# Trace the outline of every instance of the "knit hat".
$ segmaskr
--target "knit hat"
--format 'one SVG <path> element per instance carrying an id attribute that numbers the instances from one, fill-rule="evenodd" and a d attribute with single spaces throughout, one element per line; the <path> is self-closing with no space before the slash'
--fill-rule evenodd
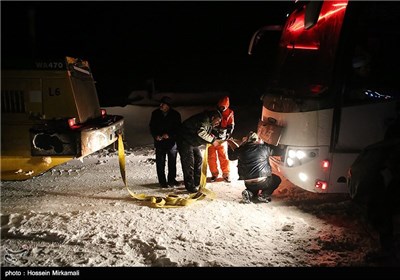
<path id="1" fill-rule="evenodd" d="M 171 98 L 167 96 L 163 96 L 160 101 L 160 103 L 163 103 L 169 106 L 171 106 L 172 99 Z"/>
<path id="2" fill-rule="evenodd" d="M 222 97 L 219 101 L 217 105 L 218 105 L 218 109 L 219 107 L 223 107 L 225 111 L 228 107 L 229 108 L 230 103 L 229 98 L 228 96 L 223 96 L 225 97 Z"/>

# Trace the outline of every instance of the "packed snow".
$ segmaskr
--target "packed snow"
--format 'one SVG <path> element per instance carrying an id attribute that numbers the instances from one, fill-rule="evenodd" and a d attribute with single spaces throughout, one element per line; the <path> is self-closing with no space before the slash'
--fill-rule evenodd
<path id="1" fill-rule="evenodd" d="M 351 202 L 347 194 L 318 194 L 307 192 L 293 185 L 284 178 L 279 188 L 274 192 L 270 203 L 241 204 L 241 199 L 244 183 L 238 179 L 236 161 L 231 161 L 231 184 L 220 180 L 206 186 L 216 194 L 215 200 L 208 197 L 185 207 L 171 208 L 151 208 L 148 203 L 133 199 L 127 189 L 135 193 L 164 197 L 169 194 L 176 194 L 184 197 L 188 195 L 183 186 L 161 190 L 157 182 L 154 151 L 148 125 L 151 112 L 157 106 L 133 105 L 108 108 L 108 113 L 124 115 L 125 119 L 125 145 L 127 188 L 123 182 L 120 173 L 117 148 L 113 146 L 80 160 L 73 160 L 32 179 L 17 182 L 3 181 L 1 188 L 1 267 L 150 267 L 154 266 L 191 267 L 342 267 L 377 266 L 366 261 L 366 255 L 378 248 L 378 236 L 365 220 L 359 208 Z M 236 114 L 237 127 L 233 135 L 238 139 L 251 129 L 255 129 L 260 112 L 260 104 L 231 104 Z M 184 119 L 208 106 L 182 106 L 175 107 Z M 183 180 L 180 162 L 178 157 L 178 182 Z"/>

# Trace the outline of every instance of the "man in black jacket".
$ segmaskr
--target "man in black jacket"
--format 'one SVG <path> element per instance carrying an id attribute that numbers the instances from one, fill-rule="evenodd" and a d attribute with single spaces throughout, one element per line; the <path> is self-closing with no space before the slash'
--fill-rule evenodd
<path id="1" fill-rule="evenodd" d="M 240 146 L 235 142 L 232 139 L 228 140 L 229 150 L 229 160 L 238 160 L 238 166 L 239 180 L 244 180 L 246 189 L 242 193 L 243 203 L 249 203 L 252 201 L 271 202 L 271 195 L 281 182 L 280 177 L 272 173 L 271 167 L 269 161 L 269 157 L 273 155 L 278 155 L 281 151 L 276 147 L 262 142 L 255 132 L 250 132 Z"/>
<path id="2" fill-rule="evenodd" d="M 149 125 L 151 134 L 153 137 L 156 156 L 156 165 L 158 180 L 161 187 L 166 188 L 169 186 L 177 186 L 180 184 L 176 180 L 177 169 L 176 168 L 177 151 L 176 138 L 177 131 L 181 123 L 181 116 L 179 112 L 171 108 L 171 98 L 166 96 L 161 99 L 159 108 L 153 111 L 151 117 Z M 168 177 L 165 176 L 165 170 L 166 156 L 168 156 Z"/>
<path id="3" fill-rule="evenodd" d="M 219 141 L 217 139 L 212 133 L 212 129 L 219 125 L 221 121 L 221 113 L 217 110 L 212 111 L 206 111 L 195 115 L 187 119 L 183 122 L 178 134 L 177 142 L 180 155 L 185 187 L 190 193 L 196 193 L 199 189 L 201 174 L 201 168 L 203 159 L 199 147 L 204 144 L 211 144 L 215 146 L 219 145 Z"/>

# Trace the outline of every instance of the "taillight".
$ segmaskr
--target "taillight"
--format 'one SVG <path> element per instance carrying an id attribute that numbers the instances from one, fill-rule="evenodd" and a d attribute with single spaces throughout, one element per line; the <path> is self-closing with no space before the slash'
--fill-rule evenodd
<path id="1" fill-rule="evenodd" d="M 68 120 L 68 124 L 70 128 L 73 128 L 76 124 L 76 118 L 71 118 L 69 119 Z"/>
<path id="2" fill-rule="evenodd" d="M 325 169 L 329 168 L 330 164 L 329 160 L 323 160 L 322 163 L 322 167 Z"/>
<path id="3" fill-rule="evenodd" d="M 318 180 L 317 180 L 315 184 L 315 188 L 321 189 L 322 190 L 326 190 L 328 186 L 326 181 Z"/>
<path id="4" fill-rule="evenodd" d="M 100 109 L 101 115 L 103 117 L 104 117 L 108 114 L 107 113 L 106 109 Z"/>

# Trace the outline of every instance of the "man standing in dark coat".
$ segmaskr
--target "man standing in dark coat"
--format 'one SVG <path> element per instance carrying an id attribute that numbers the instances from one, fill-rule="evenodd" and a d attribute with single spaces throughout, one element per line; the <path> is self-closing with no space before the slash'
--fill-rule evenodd
<path id="1" fill-rule="evenodd" d="M 194 115 L 183 122 L 178 134 L 177 142 L 180 155 L 185 187 L 190 193 L 196 193 L 199 189 L 201 174 L 201 168 L 203 159 L 199 147 L 204 144 L 219 145 L 219 142 L 212 133 L 212 129 L 220 124 L 221 120 L 221 113 L 217 110 L 212 111 L 207 111 Z"/>
<path id="2" fill-rule="evenodd" d="M 156 156 L 156 165 L 158 180 L 161 187 L 166 188 L 169 186 L 177 186 L 180 184 L 176 180 L 176 176 L 177 172 L 176 165 L 177 154 L 176 135 L 181 122 L 181 117 L 180 113 L 171 107 L 171 97 L 165 96 L 161 99 L 159 108 L 153 111 L 151 117 L 149 125 L 151 134 L 153 137 Z M 165 175 L 165 170 L 166 156 L 168 156 L 168 176 Z"/>
<path id="3" fill-rule="evenodd" d="M 244 180 L 246 189 L 242 193 L 243 203 L 250 203 L 251 201 L 270 202 L 271 200 L 271 195 L 281 182 L 280 177 L 272 173 L 271 167 L 269 161 L 269 157 L 273 155 L 279 155 L 280 151 L 277 147 L 264 143 L 255 132 L 250 132 L 240 146 L 235 142 L 232 139 L 228 140 L 229 149 L 228 154 L 230 160 L 238 160 L 238 166 L 239 180 Z"/>

